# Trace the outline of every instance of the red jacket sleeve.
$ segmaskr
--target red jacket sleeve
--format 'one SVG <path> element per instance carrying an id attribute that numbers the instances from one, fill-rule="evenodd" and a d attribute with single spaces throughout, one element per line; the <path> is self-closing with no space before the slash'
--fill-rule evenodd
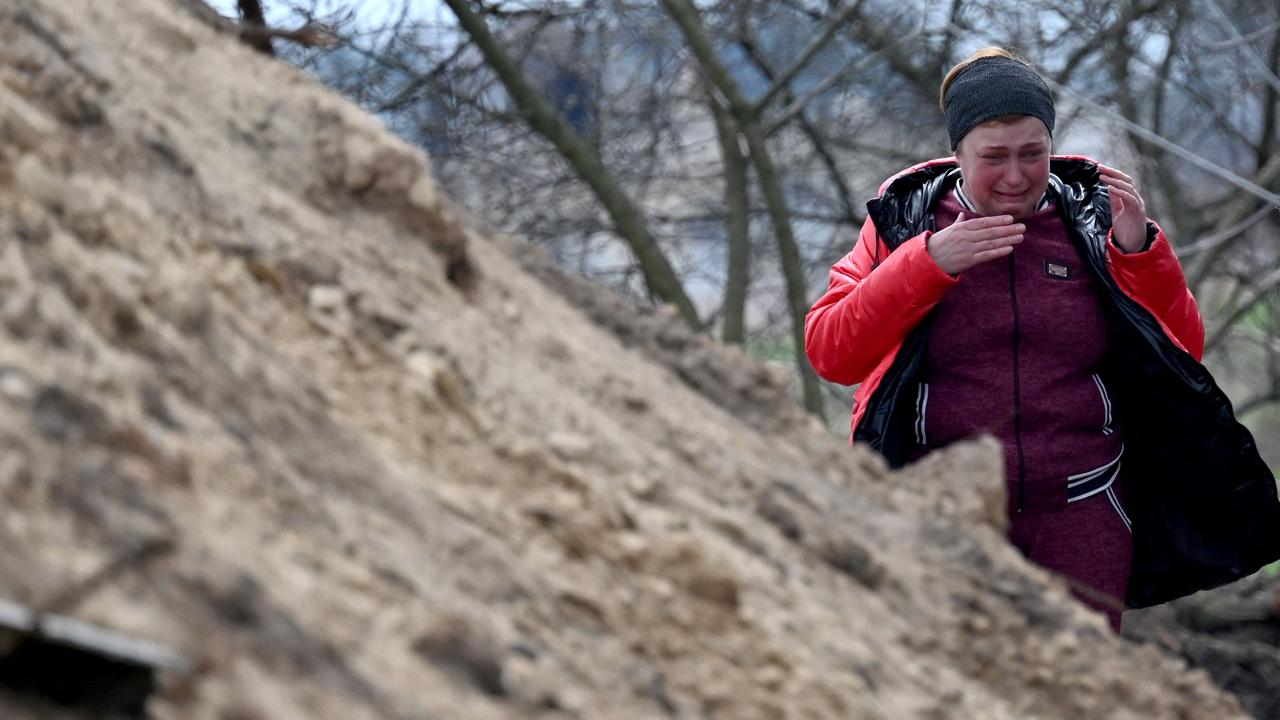
<path id="1" fill-rule="evenodd" d="M 891 254 L 880 238 L 872 221 L 868 218 L 852 251 L 831 268 L 829 288 L 807 314 L 805 330 L 806 352 L 811 363 L 820 376 L 832 382 L 848 385 L 862 382 L 893 348 L 897 347 L 909 331 L 926 316 L 957 280 L 938 267 L 927 251 L 926 241 L 931 233 L 926 232 L 905 242 Z"/>
<path id="2" fill-rule="evenodd" d="M 1141 252 L 1125 254 L 1109 239 L 1108 246 L 1108 261 L 1113 276 L 1123 291 L 1153 314 L 1161 324 L 1167 335 L 1198 361 L 1203 358 L 1205 330 L 1196 302 L 1187 285 L 1180 262 L 1162 230 L 1152 222 L 1156 235 L 1149 248 Z"/>

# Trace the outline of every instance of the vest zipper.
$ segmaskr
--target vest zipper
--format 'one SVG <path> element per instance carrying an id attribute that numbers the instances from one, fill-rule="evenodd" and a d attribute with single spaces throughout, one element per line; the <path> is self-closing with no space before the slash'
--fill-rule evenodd
<path id="1" fill-rule="evenodd" d="M 1012 340 L 1013 356 L 1014 423 L 1014 435 L 1017 452 L 1017 512 L 1023 512 L 1025 505 L 1024 485 L 1025 481 L 1025 462 L 1021 431 L 1021 422 L 1020 355 L 1020 320 L 1016 289 L 1016 265 L 1013 252 L 1009 256 L 1009 272 L 1010 292 L 1013 314 L 1013 336 Z"/>

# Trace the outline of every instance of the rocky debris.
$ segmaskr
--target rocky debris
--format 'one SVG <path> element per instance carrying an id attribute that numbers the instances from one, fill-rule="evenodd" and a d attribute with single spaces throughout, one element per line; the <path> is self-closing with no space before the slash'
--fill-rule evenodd
<path id="1" fill-rule="evenodd" d="M 639 310 L 586 284 L 522 268 L 537 254 L 512 239 L 493 241 L 463 224 L 429 178 L 427 160 L 298 71 L 268 60 L 172 1 L 17 0 L 0 6 L 0 88 L 0 185 L 0 544 L 0 584 L 20 603 L 52 597 L 132 548 L 167 539 L 170 553 L 100 584 L 64 611 L 78 619 L 180 650 L 195 661 L 189 677 L 164 679 L 146 709 L 157 720 L 476 718 L 1243 718 L 1238 702 L 1157 649 L 1117 639 L 1056 580 L 1025 563 L 1002 538 L 999 455 L 989 443 L 966 444 L 893 475 L 877 457 L 833 438 L 790 404 L 782 377 L 675 325 L 662 311 Z M 5 717 L 39 716 L 47 706 L 0 688 Z"/>
<path id="2" fill-rule="evenodd" d="M 52 703 L 90 713 L 138 717 L 144 714 L 147 701 L 154 691 L 159 672 L 182 677 L 190 669 L 186 659 L 165 648 L 55 614 L 46 606 L 33 609 L 0 598 L 0 685 L 27 696 L 48 698 Z"/>
<path id="3" fill-rule="evenodd" d="M 1155 608 L 1130 612 L 1125 616 L 1123 630 L 1127 637 L 1159 646 L 1208 672 L 1218 684 L 1236 695 L 1247 712 L 1257 720 L 1274 720 L 1280 717 L 1280 695 L 1276 687 L 1276 678 L 1280 676 L 1280 575 L 1265 571 L 1227 586 L 1204 592 Z"/>
<path id="4" fill-rule="evenodd" d="M 764 432 L 789 432 L 796 426 L 812 427 L 815 421 L 796 405 L 789 379 L 784 371 L 751 359 L 738 347 L 724 345 L 689 329 L 668 306 L 657 307 L 641 306 L 592 282 L 559 268 L 545 251 L 531 247 L 521 239 L 499 236 L 498 241 L 504 244 L 523 267 L 616 337 L 626 346 L 667 367 L 683 382 L 742 421 Z M 650 401 L 637 394 L 628 401 L 642 408 Z"/>

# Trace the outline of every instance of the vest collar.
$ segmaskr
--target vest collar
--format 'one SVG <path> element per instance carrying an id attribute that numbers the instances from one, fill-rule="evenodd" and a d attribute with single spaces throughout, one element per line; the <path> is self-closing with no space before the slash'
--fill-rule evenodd
<path id="1" fill-rule="evenodd" d="M 914 167 L 892 178 L 885 186 L 880 196 L 867 202 L 868 213 L 890 252 L 909 239 L 934 228 L 934 209 L 942 194 L 953 189 L 960 179 L 960 171 L 953 157 L 931 161 Z M 1050 161 L 1050 178 L 1045 199 L 1055 204 L 1068 220 L 1078 227 L 1094 230 L 1110 226 L 1110 207 L 1096 162 L 1084 156 L 1054 156 Z"/>

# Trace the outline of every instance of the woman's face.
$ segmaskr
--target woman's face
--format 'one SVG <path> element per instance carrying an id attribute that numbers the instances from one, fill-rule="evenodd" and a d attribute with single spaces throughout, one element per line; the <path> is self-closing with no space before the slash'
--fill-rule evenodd
<path id="1" fill-rule="evenodd" d="M 962 173 L 965 195 L 985 216 L 1007 214 L 1019 219 L 1033 214 L 1046 189 L 1048 180 L 1051 145 L 1049 131 L 1040 119 L 1029 116 L 1024 116 L 1012 121 L 991 121 L 976 127 L 963 137 L 956 150 L 956 158 Z"/>

